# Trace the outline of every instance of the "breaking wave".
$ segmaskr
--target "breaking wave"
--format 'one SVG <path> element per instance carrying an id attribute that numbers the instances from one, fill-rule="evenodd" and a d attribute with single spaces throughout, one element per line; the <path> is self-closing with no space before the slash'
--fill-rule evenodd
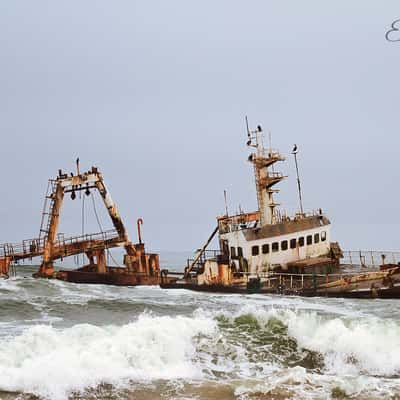
<path id="1" fill-rule="evenodd" d="M 152 289 L 137 292 L 135 297 L 129 292 L 120 300 L 106 296 L 94 286 L 83 298 L 86 310 L 76 321 L 82 321 L 96 302 L 95 314 L 116 325 L 103 325 L 93 322 L 62 326 L 64 322 L 23 327 L 22 332 L 3 329 L 9 336 L 0 337 L 0 390 L 15 393 L 31 393 L 45 399 L 65 400 L 77 393 L 107 385 L 116 389 L 163 382 L 179 381 L 181 385 L 201 385 L 225 388 L 231 399 L 260 398 L 328 398 L 334 390 L 350 396 L 388 397 L 400 394 L 400 323 L 397 318 L 383 318 L 357 310 L 359 303 L 344 307 L 331 301 L 328 306 L 297 299 L 233 296 L 211 296 L 173 293 Z M 45 304 L 62 309 L 57 315 L 67 314 L 70 321 L 75 301 L 72 292 L 71 303 L 59 304 L 60 299 Z M 132 313 L 131 321 L 113 319 L 111 314 L 126 315 L 130 309 Z M 182 308 L 186 300 L 191 304 L 198 304 L 194 312 Z M 173 315 L 160 315 L 164 304 L 170 304 L 168 313 Z M 146 305 L 155 312 L 142 312 Z M 379 311 L 385 303 L 374 303 Z M 150 304 L 144 297 L 148 295 L 151 290 Z M 196 392 L 192 397 L 204 398 Z"/>
<path id="2" fill-rule="evenodd" d="M 244 326 L 251 327 L 248 336 L 256 339 L 255 345 L 258 345 L 257 340 L 262 340 L 265 344 L 270 336 L 275 349 L 274 355 L 284 351 L 285 346 L 289 346 L 287 355 L 292 357 L 298 352 L 312 352 L 315 358 L 315 364 L 309 366 L 313 368 L 323 368 L 324 372 L 329 373 L 343 375 L 363 373 L 376 376 L 400 377 L 400 324 L 397 320 L 368 317 L 359 318 L 327 315 L 313 311 L 271 308 L 267 309 L 260 307 L 248 306 L 227 317 L 223 314 L 219 315 L 222 319 L 226 318 L 241 328 L 241 333 L 245 332 Z"/>
<path id="3" fill-rule="evenodd" d="M 372 375 L 389 376 L 398 376 L 400 372 L 400 323 L 392 320 L 384 320 L 376 318 L 346 320 L 338 318 L 330 319 L 313 313 L 299 316 L 292 312 L 288 312 L 288 333 L 295 338 L 300 346 L 323 354 L 326 371 L 333 374 L 353 374 L 364 373 Z"/>
<path id="4" fill-rule="evenodd" d="M 199 335 L 211 335 L 216 329 L 215 321 L 209 319 L 180 317 L 153 317 L 143 313 L 136 321 L 120 327 L 113 326 L 101 327 L 83 324 L 59 331 L 49 326 L 42 325 L 27 329 L 24 333 L 1 344 L 0 353 L 0 388 L 4 391 L 33 393 L 46 398 L 57 399 L 64 399 L 73 391 L 81 391 L 88 387 L 94 387 L 104 382 L 119 385 L 129 380 L 145 380 L 187 378 L 201 378 L 201 368 L 196 366 L 196 350 L 193 338 Z"/>

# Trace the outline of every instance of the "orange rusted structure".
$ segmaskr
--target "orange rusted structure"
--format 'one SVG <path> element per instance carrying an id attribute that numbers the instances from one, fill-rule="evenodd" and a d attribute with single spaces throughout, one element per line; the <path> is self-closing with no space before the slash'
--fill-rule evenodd
<path id="1" fill-rule="evenodd" d="M 8 277 L 11 260 L 11 257 L 1 257 L 0 260 L 0 277 Z"/>
<path id="2" fill-rule="evenodd" d="M 77 163 L 77 173 L 68 175 L 59 170 L 58 178 L 49 180 L 49 184 L 42 215 L 42 219 L 39 237 L 34 239 L 25 240 L 20 245 L 8 244 L 0 245 L 0 276 L 8 277 L 11 263 L 21 260 L 41 256 L 42 260 L 39 270 L 33 276 L 45 278 L 54 278 L 79 283 L 98 283 L 122 285 L 158 284 L 160 280 L 159 254 L 147 254 L 139 231 L 139 244 L 131 242 L 116 205 L 112 199 L 101 174 L 94 166 L 88 172 L 80 173 L 78 158 Z M 58 233 L 62 205 L 66 194 L 70 192 L 72 200 L 76 198 L 76 192 L 82 191 L 89 196 L 91 190 L 97 190 L 101 197 L 111 219 L 114 229 L 93 234 L 89 234 L 68 238 Z M 54 260 L 85 253 L 89 261 L 88 264 L 76 270 L 54 271 Z M 107 265 L 107 256 L 108 248 L 123 247 L 125 251 L 123 267 L 112 267 Z M 138 227 L 144 222 L 139 218 Z"/>
<path id="3" fill-rule="evenodd" d="M 106 273 L 105 256 L 105 249 L 109 247 L 120 246 L 124 246 L 128 257 L 136 258 L 136 252 L 135 247 L 128 237 L 128 234 L 120 216 L 116 205 L 112 199 L 103 180 L 101 173 L 94 167 L 89 171 L 81 174 L 79 170 L 79 160 L 77 160 L 77 174 L 70 176 L 59 171 L 58 177 L 54 180 L 49 181 L 50 191 L 45 199 L 50 201 L 45 203 L 40 233 L 44 240 L 43 260 L 37 275 L 43 277 L 54 276 L 54 270 L 53 261 L 57 256 L 57 245 L 56 241 L 57 231 L 60 220 L 60 213 L 65 193 L 71 193 L 71 198 L 74 199 L 77 191 L 83 191 L 90 194 L 90 190 L 97 190 L 100 194 L 114 226 L 116 235 L 109 244 L 103 238 L 94 243 L 81 241 L 73 246 L 72 253 L 76 249 L 87 254 L 91 261 L 91 265 L 96 265 L 98 273 Z"/>

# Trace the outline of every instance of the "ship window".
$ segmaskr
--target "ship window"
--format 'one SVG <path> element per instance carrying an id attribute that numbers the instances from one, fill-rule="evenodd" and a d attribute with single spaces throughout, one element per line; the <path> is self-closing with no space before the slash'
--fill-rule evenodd
<path id="1" fill-rule="evenodd" d="M 319 233 L 315 233 L 317 234 L 314 234 L 314 243 L 316 243 L 314 244 L 319 243 L 319 238 L 320 240 Z"/>
<path id="2" fill-rule="evenodd" d="M 295 249 L 296 247 L 296 239 L 291 239 L 290 242 L 290 247 L 291 249 Z"/>
<path id="3" fill-rule="evenodd" d="M 237 249 L 237 253 L 238 257 L 243 257 L 243 251 L 242 247 L 238 247 Z"/>
<path id="4" fill-rule="evenodd" d="M 305 242 L 304 239 L 304 237 L 300 237 L 298 240 L 299 247 L 303 247 Z"/>
<path id="5" fill-rule="evenodd" d="M 231 253 L 231 257 L 236 257 L 236 251 L 235 247 L 231 247 L 230 249 Z"/>
<path id="6" fill-rule="evenodd" d="M 311 245 L 312 243 L 312 235 L 308 235 L 306 238 L 306 241 L 307 245 Z"/>
<path id="7" fill-rule="evenodd" d="M 288 248 L 288 241 L 286 240 L 284 241 L 282 241 L 281 244 L 281 250 L 287 250 Z"/>
<path id="8" fill-rule="evenodd" d="M 325 241 L 326 239 L 326 232 L 324 231 L 322 232 L 321 233 L 321 241 Z"/>
<path id="9" fill-rule="evenodd" d="M 269 244 L 265 244 L 263 245 L 262 246 L 262 253 L 264 254 L 268 254 L 269 252 Z"/>
<path id="10" fill-rule="evenodd" d="M 253 246 L 252 249 L 252 254 L 253 256 L 257 256 L 259 253 L 259 246 Z"/>
<path id="11" fill-rule="evenodd" d="M 272 242 L 272 252 L 275 252 L 279 251 L 279 244 L 278 242 L 274 242 L 273 244 Z"/>

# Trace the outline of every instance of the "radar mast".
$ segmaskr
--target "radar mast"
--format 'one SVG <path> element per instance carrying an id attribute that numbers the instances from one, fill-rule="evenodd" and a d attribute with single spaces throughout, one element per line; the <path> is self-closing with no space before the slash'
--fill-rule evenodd
<path id="1" fill-rule="evenodd" d="M 254 148 L 256 150 L 248 156 L 248 161 L 253 164 L 256 186 L 258 206 L 260 214 L 260 225 L 262 226 L 270 224 L 274 224 L 278 222 L 276 208 L 279 204 L 274 201 L 273 195 L 280 190 L 272 187 L 287 177 L 280 172 L 275 172 L 273 168 L 274 164 L 279 161 L 283 161 L 286 159 L 277 151 L 271 149 L 271 141 L 269 149 L 265 149 L 264 144 L 264 132 L 259 124 L 255 130 L 251 131 L 248 125 L 248 121 L 246 116 L 246 122 L 248 138 L 247 145 Z"/>

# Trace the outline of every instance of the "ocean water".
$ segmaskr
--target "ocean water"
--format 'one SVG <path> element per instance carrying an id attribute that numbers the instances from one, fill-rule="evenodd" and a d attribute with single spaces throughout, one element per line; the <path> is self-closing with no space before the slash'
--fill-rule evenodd
<path id="1" fill-rule="evenodd" d="M 231 295 L 200 293 L 183 290 L 163 290 L 157 287 L 118 287 L 94 285 L 77 285 L 54 280 L 36 280 L 30 277 L 35 267 L 20 267 L 17 277 L 0 281 L 0 399 L 55 399 L 135 399 L 142 400 L 165 399 L 261 399 L 400 399 L 400 302 L 395 300 L 364 300 L 309 298 L 255 295 Z"/>

